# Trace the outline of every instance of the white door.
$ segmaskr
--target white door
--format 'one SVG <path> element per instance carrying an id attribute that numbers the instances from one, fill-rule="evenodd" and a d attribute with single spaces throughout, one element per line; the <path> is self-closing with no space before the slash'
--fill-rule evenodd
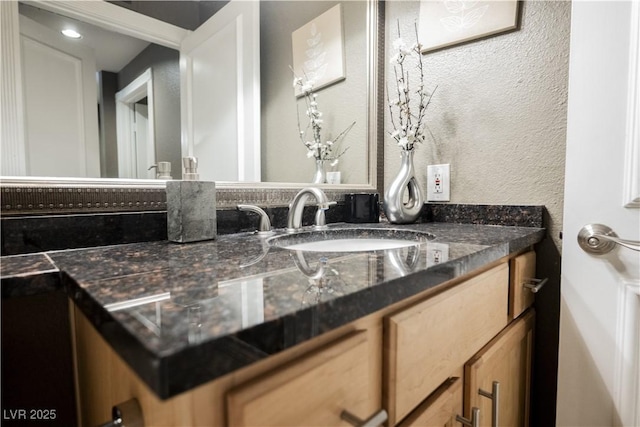
<path id="1" fill-rule="evenodd" d="M 259 1 L 232 0 L 195 31 L 184 39 L 181 46 L 181 84 L 182 138 L 183 156 L 194 156 L 198 158 L 199 175 L 202 180 L 221 181 L 260 181 L 260 134 Z"/>
<path id="2" fill-rule="evenodd" d="M 155 170 L 149 168 L 155 164 L 154 144 L 150 144 L 148 132 L 149 122 L 149 109 L 147 104 L 140 102 L 133 104 L 133 110 L 135 125 L 135 139 L 136 161 L 136 178 L 144 178 L 151 179 L 155 178 L 156 174 Z"/>
<path id="3" fill-rule="evenodd" d="M 96 68 L 92 50 L 65 40 L 56 33 L 24 16 L 20 16 L 20 28 L 25 116 L 25 175 L 32 176 L 67 177 L 100 177 Z"/>
<path id="4" fill-rule="evenodd" d="M 640 240 L 640 196 L 639 183 L 640 145 L 639 138 L 640 116 L 640 81 L 638 63 L 640 55 L 640 6 L 639 2 L 577 1 L 572 3 L 566 169 L 562 264 L 559 369 L 558 379 L 557 426 L 640 426 L 639 384 L 640 380 L 640 252 L 618 246 L 607 255 L 592 255 L 579 248 L 576 236 L 584 225 L 598 223 L 610 226 L 622 239 Z"/>
<path id="5" fill-rule="evenodd" d="M 156 164 L 154 96 L 152 68 L 148 68 L 124 88 L 117 92 L 115 97 L 116 101 L 117 150 L 118 158 L 118 177 L 123 178 L 154 179 L 157 171 L 148 168 Z"/>

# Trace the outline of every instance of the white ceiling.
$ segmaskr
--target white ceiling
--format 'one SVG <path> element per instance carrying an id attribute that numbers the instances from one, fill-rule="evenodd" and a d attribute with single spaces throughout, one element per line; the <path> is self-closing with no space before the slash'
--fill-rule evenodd
<path id="1" fill-rule="evenodd" d="M 61 15 L 21 3 L 19 7 L 20 14 L 25 16 L 54 31 L 62 38 L 71 42 L 80 43 L 92 49 L 95 53 L 97 69 L 112 72 L 118 72 L 151 43 L 113 32 Z M 68 39 L 59 32 L 66 28 L 71 28 L 82 34 L 84 38 L 77 40 Z"/>

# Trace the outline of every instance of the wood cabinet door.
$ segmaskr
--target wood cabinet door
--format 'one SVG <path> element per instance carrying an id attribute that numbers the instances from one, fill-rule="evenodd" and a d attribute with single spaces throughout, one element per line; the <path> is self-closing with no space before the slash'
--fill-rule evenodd
<path id="1" fill-rule="evenodd" d="M 456 427 L 461 424 L 456 424 L 456 416 L 462 414 L 463 404 L 463 380 L 459 377 L 454 377 L 449 379 L 441 386 L 424 402 L 401 423 L 398 427 Z"/>
<path id="2" fill-rule="evenodd" d="M 385 406 L 389 413 L 389 425 L 394 425 L 412 411 L 508 324 L 508 265 L 504 263 L 446 291 L 420 302 L 385 319 L 386 337 L 385 350 L 386 354 L 385 373 Z"/>
<path id="3" fill-rule="evenodd" d="M 533 336 L 535 320 L 535 313 L 532 308 L 524 315 L 512 323 L 506 328 L 465 365 L 465 416 L 469 417 L 472 407 L 480 408 L 480 426 L 528 427 L 529 417 Z M 492 394 L 494 381 L 499 384 L 499 395 L 497 406 L 493 406 L 493 399 L 482 395 L 481 391 Z M 498 414 L 497 425 L 491 421 L 495 408 Z"/>
<path id="4" fill-rule="evenodd" d="M 380 409 L 379 395 L 374 388 L 378 382 L 373 379 L 369 367 L 369 354 L 381 351 L 369 342 L 366 332 L 355 332 L 341 339 L 258 378 L 231 390 L 227 395 L 228 425 L 236 427 L 243 426 L 318 426 L 351 425 L 341 419 L 342 410 L 346 410 L 358 418 L 365 419 Z"/>

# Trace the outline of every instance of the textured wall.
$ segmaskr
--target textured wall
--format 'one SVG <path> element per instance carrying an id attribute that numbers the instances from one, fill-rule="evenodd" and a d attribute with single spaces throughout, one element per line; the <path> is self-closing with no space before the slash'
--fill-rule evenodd
<path id="1" fill-rule="evenodd" d="M 522 3 L 523 10 L 520 30 L 430 53 L 424 56 L 426 71 L 425 85 L 429 88 L 438 87 L 428 114 L 427 122 L 433 136 L 416 151 L 415 162 L 419 180 L 426 192 L 426 168 L 428 164 L 451 163 L 451 202 L 479 204 L 538 204 L 547 206 L 550 216 L 550 232 L 559 248 L 558 232 L 561 228 L 563 200 L 570 20 L 570 1 L 527 1 Z M 387 56 L 392 42 L 396 37 L 399 19 L 403 39 L 414 40 L 414 24 L 418 16 L 419 1 L 393 1 L 386 4 Z M 385 140 L 385 185 L 392 180 L 399 166 L 399 149 L 388 136 Z M 393 85 L 387 58 L 386 81 Z M 385 129 L 391 128 L 388 111 L 385 120 Z"/>

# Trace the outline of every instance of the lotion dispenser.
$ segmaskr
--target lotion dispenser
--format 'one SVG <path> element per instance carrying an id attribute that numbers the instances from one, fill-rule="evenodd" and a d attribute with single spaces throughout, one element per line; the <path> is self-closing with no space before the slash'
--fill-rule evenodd
<path id="1" fill-rule="evenodd" d="M 167 207 L 167 222 L 168 240 L 175 242 L 184 243 L 215 239 L 217 234 L 216 195 L 215 182 L 205 181 L 200 181 L 197 169 L 197 159 L 193 157 L 185 157 L 182 162 L 183 166 L 183 175 L 182 180 L 166 181 Z"/>

